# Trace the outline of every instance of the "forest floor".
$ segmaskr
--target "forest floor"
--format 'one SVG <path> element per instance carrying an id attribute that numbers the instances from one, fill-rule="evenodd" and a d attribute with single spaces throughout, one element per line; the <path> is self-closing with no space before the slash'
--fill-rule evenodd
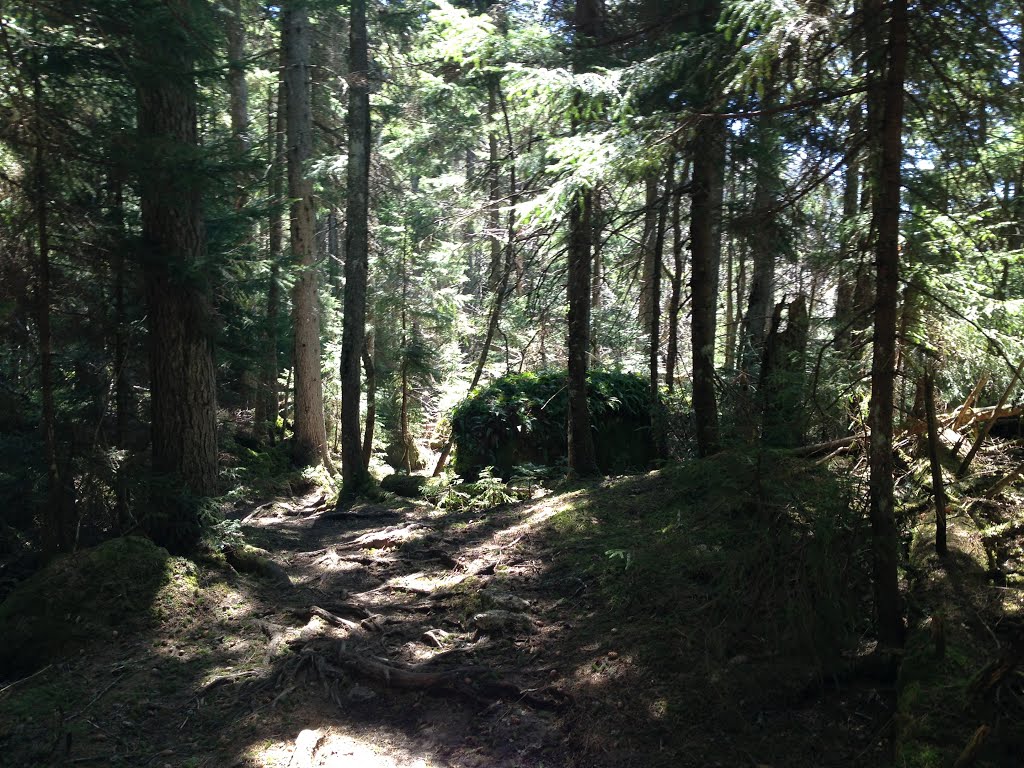
<path id="1" fill-rule="evenodd" d="M 157 620 L 138 633 L 103 630 L 77 653 L 0 692 L 0 765 L 61 765 L 444 768 L 539 766 L 886 766 L 894 697 L 891 683 L 826 684 L 814 654 L 780 650 L 778 634 L 802 618 L 777 616 L 767 584 L 755 581 L 772 537 L 751 535 L 756 528 L 714 494 L 726 466 L 744 487 L 757 479 L 728 458 L 696 478 L 666 471 L 535 494 L 531 500 L 483 511 L 443 512 L 424 502 L 395 500 L 334 511 L 320 493 L 267 500 L 235 510 L 249 542 L 265 548 L 283 572 L 272 568 L 263 576 L 239 573 L 216 559 L 170 570 L 172 582 L 155 599 Z M 728 571 L 733 545 L 747 547 L 748 571 Z M 718 594 L 724 577 L 755 580 Z M 796 553 L 808 549 L 804 538 L 793 538 Z M 764 579 L 786 581 L 765 570 Z"/>

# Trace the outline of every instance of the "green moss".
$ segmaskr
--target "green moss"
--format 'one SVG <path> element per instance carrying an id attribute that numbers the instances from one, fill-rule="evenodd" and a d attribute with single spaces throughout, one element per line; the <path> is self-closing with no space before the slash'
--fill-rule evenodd
<path id="1" fill-rule="evenodd" d="M 457 406 L 451 418 L 456 450 L 454 467 L 459 476 L 474 478 L 485 466 L 493 466 L 504 478 L 510 476 L 515 466 L 525 464 L 553 466 L 564 463 L 566 456 L 567 374 L 563 371 L 507 375 L 474 392 Z M 598 464 L 604 472 L 617 473 L 647 469 L 656 458 L 650 432 L 651 404 L 649 385 L 643 376 L 609 371 L 591 371 L 588 375 L 588 399 L 593 425 Z"/>
<path id="2" fill-rule="evenodd" d="M 0 606 L 0 634 L 5 640 L 0 646 L 0 676 L 37 667 L 95 639 L 110 639 L 115 630 L 121 635 L 149 624 L 158 613 L 172 609 L 177 598 L 160 592 L 167 585 L 191 593 L 199 589 L 195 566 L 179 558 L 171 558 L 167 551 L 142 538 L 125 537 L 112 540 L 93 548 L 55 559 L 40 572 L 17 587 Z"/>

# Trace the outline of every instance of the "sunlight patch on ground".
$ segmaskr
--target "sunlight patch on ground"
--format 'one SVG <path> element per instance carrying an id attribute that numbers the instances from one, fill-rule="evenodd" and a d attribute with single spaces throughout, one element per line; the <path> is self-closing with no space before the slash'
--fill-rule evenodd
<path id="1" fill-rule="evenodd" d="M 440 764 L 419 756 L 411 755 L 389 743 L 375 744 L 332 728 L 322 728 L 317 730 L 304 730 L 291 742 L 261 743 L 250 748 L 248 757 L 252 764 L 265 768 L 300 768 L 437 768 L 443 768 Z"/>

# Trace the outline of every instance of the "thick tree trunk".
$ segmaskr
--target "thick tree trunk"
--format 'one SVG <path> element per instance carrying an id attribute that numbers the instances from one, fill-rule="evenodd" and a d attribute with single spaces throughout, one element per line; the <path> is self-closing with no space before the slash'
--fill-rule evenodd
<path id="1" fill-rule="evenodd" d="M 136 57 L 140 139 L 148 162 L 139 175 L 143 261 L 149 312 L 152 427 L 152 459 L 154 478 L 148 528 L 155 541 L 176 552 L 196 545 L 200 531 L 195 497 L 211 496 L 216 490 L 217 466 L 215 382 L 211 288 L 207 272 L 206 235 L 202 218 L 193 47 L 190 37 L 194 11 L 188 0 L 165 0 L 165 9 L 139 14 Z"/>
<path id="2" fill-rule="evenodd" d="M 699 456 L 707 456 L 719 451 L 719 437 L 714 358 L 715 354 L 720 255 L 720 240 L 718 228 L 722 202 L 722 179 L 725 158 L 724 122 L 709 119 L 698 126 L 695 136 L 691 201 L 691 274 L 692 318 L 691 332 L 693 404 Z"/>
<path id="3" fill-rule="evenodd" d="M 294 391 L 294 433 L 293 460 L 298 467 L 322 463 L 333 470 L 327 443 L 322 384 L 319 303 L 314 231 L 315 213 L 312 181 L 308 175 L 308 163 L 311 158 L 313 141 L 310 93 L 310 50 L 311 26 L 305 4 L 291 3 L 285 6 L 283 17 L 283 40 L 286 86 L 288 195 L 292 201 L 290 214 L 291 253 L 297 272 L 292 294 L 295 360 Z"/>
<path id="4" fill-rule="evenodd" d="M 367 490 L 370 484 L 370 477 L 365 464 L 360 436 L 360 359 L 365 341 L 369 240 L 368 221 L 371 126 L 369 88 L 369 65 L 365 0 L 351 0 L 350 41 L 347 191 L 348 196 L 346 221 L 344 323 L 340 369 L 342 398 L 341 438 L 344 484 L 342 497 L 347 500 Z"/>
<path id="5" fill-rule="evenodd" d="M 878 131 L 870 137 L 877 145 L 873 201 L 873 230 L 876 234 L 875 253 L 875 290 L 876 294 L 869 422 L 871 435 L 869 465 L 870 515 L 873 539 L 874 587 L 879 639 L 886 646 L 902 646 L 904 634 L 902 607 L 898 578 L 899 543 L 894 511 L 893 436 L 894 388 L 897 351 L 896 327 L 899 290 L 899 243 L 904 86 L 907 52 L 907 0 L 872 0 L 864 7 L 868 33 L 867 42 L 872 58 L 869 90 L 869 126 Z M 881 26 L 886 10 L 890 11 L 888 41 L 884 37 Z"/>

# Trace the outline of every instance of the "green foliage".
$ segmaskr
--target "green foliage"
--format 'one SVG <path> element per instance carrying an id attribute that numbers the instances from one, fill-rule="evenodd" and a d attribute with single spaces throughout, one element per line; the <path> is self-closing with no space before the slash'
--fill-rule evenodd
<path id="1" fill-rule="evenodd" d="M 515 481 L 507 483 L 493 474 L 493 468 L 485 467 L 479 474 L 477 481 L 468 484 L 458 475 L 447 472 L 436 478 L 431 478 L 423 488 L 423 495 L 444 511 L 463 511 L 469 509 L 484 510 L 529 498 L 530 490 Z"/>
<path id="2" fill-rule="evenodd" d="M 852 490 L 840 474 L 774 453 L 756 454 L 729 452 L 662 471 L 658 476 L 616 480 L 584 495 L 552 521 L 562 547 L 577 554 L 574 571 L 596 585 L 602 600 L 612 612 L 630 616 L 658 616 L 669 622 L 699 615 L 707 636 L 692 639 L 721 661 L 741 653 L 795 653 L 815 659 L 824 671 L 832 667 L 861 631 L 869 582 L 868 532 L 865 522 L 851 504 Z"/>
<path id="3" fill-rule="evenodd" d="M 503 476 L 510 477 L 514 466 L 529 462 L 550 466 L 564 462 L 567 448 L 566 428 L 568 400 L 566 375 L 562 370 L 507 375 L 476 391 L 457 406 L 451 418 L 456 450 L 455 469 L 462 476 L 475 477 L 485 466 L 492 466 Z M 654 459 L 649 433 L 651 414 L 650 394 L 646 380 L 639 375 L 595 370 L 588 374 L 588 399 L 600 467 L 607 472 L 643 469 Z"/>

